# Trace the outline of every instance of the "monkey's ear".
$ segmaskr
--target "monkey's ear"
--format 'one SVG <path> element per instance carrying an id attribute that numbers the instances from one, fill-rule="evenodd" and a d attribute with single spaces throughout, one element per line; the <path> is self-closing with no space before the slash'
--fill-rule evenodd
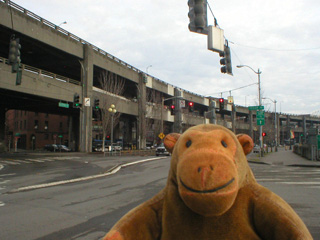
<path id="1" fill-rule="evenodd" d="M 245 134 L 238 134 L 237 136 L 238 140 L 242 146 L 243 150 L 246 156 L 247 155 L 252 151 L 252 150 L 254 146 L 254 145 L 253 141 L 251 137 Z"/>
<path id="2" fill-rule="evenodd" d="M 168 152 L 172 153 L 175 145 L 181 134 L 177 133 L 171 133 L 167 135 L 166 136 L 164 140 L 164 144 L 166 148 L 168 151 Z"/>

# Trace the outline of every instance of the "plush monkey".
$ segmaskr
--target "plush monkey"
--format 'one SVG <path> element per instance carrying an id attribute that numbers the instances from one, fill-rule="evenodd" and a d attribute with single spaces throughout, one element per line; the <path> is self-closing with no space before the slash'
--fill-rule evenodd
<path id="1" fill-rule="evenodd" d="M 253 148 L 253 140 L 247 135 L 243 134 L 235 135 L 227 129 L 217 125 L 205 124 L 192 127 L 182 134 L 173 133 L 166 136 L 164 143 L 168 151 L 172 152 L 171 166 L 165 188 L 152 198 L 129 212 L 119 220 L 104 238 L 104 240 L 208 240 L 224 239 L 229 240 L 242 239 L 247 240 L 264 239 L 281 240 L 292 239 L 307 240 L 313 238 L 303 222 L 290 206 L 279 196 L 257 183 L 245 157 Z"/>

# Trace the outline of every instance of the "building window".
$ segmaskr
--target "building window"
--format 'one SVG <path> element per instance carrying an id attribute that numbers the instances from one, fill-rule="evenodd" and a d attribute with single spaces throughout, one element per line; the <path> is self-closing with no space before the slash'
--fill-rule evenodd
<path id="1" fill-rule="evenodd" d="M 45 124 L 44 129 L 47 130 L 48 130 L 48 121 L 45 121 Z"/>
<path id="2" fill-rule="evenodd" d="M 26 125 L 27 121 L 25 119 L 24 121 L 24 128 L 26 131 L 27 127 L 27 123 Z"/>
<path id="3" fill-rule="evenodd" d="M 35 120 L 34 123 L 34 129 L 38 129 L 39 125 L 38 127 L 39 123 L 38 125 L 38 120 Z"/>
<path id="4" fill-rule="evenodd" d="M 60 128 L 64 127 L 63 126 L 63 122 L 60 122 Z"/>
<path id="5" fill-rule="evenodd" d="M 45 140 L 48 140 L 49 138 L 49 134 L 45 134 L 44 137 Z"/>

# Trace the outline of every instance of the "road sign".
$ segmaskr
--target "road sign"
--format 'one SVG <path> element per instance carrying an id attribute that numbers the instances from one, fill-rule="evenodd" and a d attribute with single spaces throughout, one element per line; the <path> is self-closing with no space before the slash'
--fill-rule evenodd
<path id="1" fill-rule="evenodd" d="M 162 139 L 166 136 L 162 133 L 161 133 L 157 136 L 161 139 Z"/>
<path id="2" fill-rule="evenodd" d="M 249 106 L 248 108 L 250 111 L 255 110 L 264 110 L 264 106 Z"/>
<path id="3" fill-rule="evenodd" d="M 265 125 L 265 119 L 257 119 L 257 124 L 258 126 L 262 126 Z"/>
<path id="4" fill-rule="evenodd" d="M 180 102 L 180 106 L 181 108 L 185 108 L 185 100 L 179 100 Z"/>
<path id="5" fill-rule="evenodd" d="M 257 111 L 256 115 L 257 119 L 264 119 L 265 117 L 265 112 L 263 111 Z"/>
<path id="6" fill-rule="evenodd" d="M 84 100 L 84 104 L 85 106 L 90 107 L 90 98 L 85 98 Z"/>
<path id="7" fill-rule="evenodd" d="M 67 103 L 59 102 L 58 106 L 60 107 L 69 108 L 69 104 Z"/>

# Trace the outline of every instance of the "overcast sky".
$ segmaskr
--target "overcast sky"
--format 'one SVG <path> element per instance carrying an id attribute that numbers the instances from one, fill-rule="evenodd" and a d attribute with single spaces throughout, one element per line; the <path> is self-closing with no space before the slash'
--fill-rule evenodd
<path id="1" fill-rule="evenodd" d="M 277 111 L 295 114 L 319 114 L 320 108 L 320 30 L 320 0 L 314 0 L 208 0 L 212 10 L 229 43 L 232 57 L 233 76 L 221 73 L 218 53 L 207 50 L 207 36 L 190 32 L 188 28 L 189 21 L 187 0 L 98 0 L 94 1 L 74 0 L 14 0 L 14 2 L 57 25 L 66 21 L 61 27 L 146 73 L 148 65 L 148 73 L 157 78 L 182 89 L 206 96 L 220 97 L 221 93 L 224 98 L 230 95 L 230 89 L 236 105 L 249 106 L 258 105 L 258 86 L 254 84 L 258 82 L 258 75 L 248 68 L 236 68 L 238 64 L 248 65 L 256 71 L 261 70 L 261 79 L 262 97 L 269 98 L 277 101 Z M 274 104 L 269 100 L 262 100 L 266 110 L 274 111 Z M 208 19 L 209 25 L 215 24 L 211 13 L 208 9 Z"/>

